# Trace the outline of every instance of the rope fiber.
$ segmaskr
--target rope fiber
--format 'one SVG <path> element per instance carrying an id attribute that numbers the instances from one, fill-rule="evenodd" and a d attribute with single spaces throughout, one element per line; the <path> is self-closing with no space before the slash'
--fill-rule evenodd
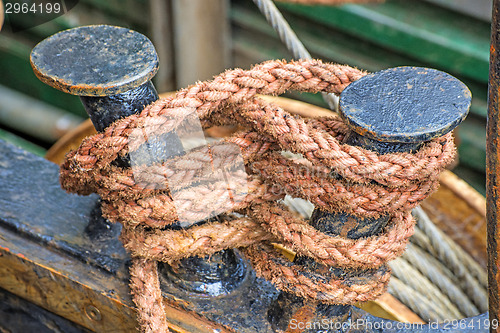
<path id="1" fill-rule="evenodd" d="M 61 166 L 60 181 L 65 190 L 82 194 L 98 193 L 101 197 L 103 215 L 112 221 L 123 223 L 122 241 L 133 257 L 131 272 L 131 289 L 139 314 L 139 322 L 144 333 L 168 331 L 164 312 L 160 311 L 161 302 L 156 261 L 173 262 L 193 255 L 206 256 L 225 248 L 240 247 L 252 263 L 257 273 L 274 283 L 278 288 L 292 292 L 299 296 L 331 304 L 350 304 L 375 298 L 385 292 L 390 275 L 386 262 L 402 255 L 415 224 L 409 211 L 438 187 L 438 174 L 454 159 L 455 151 L 451 133 L 426 143 L 415 153 L 395 153 L 380 155 L 368 150 L 343 144 L 341 140 L 348 131 L 339 116 L 311 119 L 291 115 L 277 106 L 258 99 L 257 94 L 279 95 L 289 90 L 340 94 L 347 85 L 365 75 L 363 71 L 347 66 L 325 63 L 318 60 L 267 61 L 248 70 L 236 69 L 226 71 L 210 81 L 200 82 L 178 92 L 174 96 L 154 102 L 139 113 L 117 121 L 103 132 L 85 139 L 77 150 L 69 153 Z M 209 172 L 200 160 L 206 147 L 198 148 L 163 162 L 126 168 L 116 166 L 113 162 L 118 156 L 130 156 L 145 142 L 132 138 L 137 131 L 158 136 L 174 131 L 183 132 L 182 122 L 194 112 L 205 128 L 215 125 L 240 125 L 243 130 L 211 147 L 210 165 L 232 167 L 235 162 L 234 152 L 222 144 L 236 145 L 244 161 L 246 172 L 234 181 L 245 181 L 249 186 L 232 205 L 217 208 L 218 191 L 227 190 L 227 184 L 223 182 L 208 186 L 194 181 L 194 174 L 202 178 Z M 358 217 L 391 215 L 391 222 L 381 235 L 355 240 L 326 234 L 315 229 L 279 202 L 286 194 L 310 201 L 322 209 L 333 212 L 347 212 Z M 270 243 L 278 243 L 327 265 L 366 269 L 367 275 L 365 281 L 332 275 L 322 276 L 285 260 L 271 247 Z M 203 211 L 222 209 L 227 213 L 236 212 L 240 215 L 222 221 L 195 225 L 184 230 L 174 230 L 167 227 L 178 220 L 179 211 L 175 207 L 187 207 L 188 217 L 195 222 Z M 165 185 L 165 174 L 180 174 L 189 186 L 180 190 L 180 202 L 173 202 L 174 189 Z M 297 161 L 284 158 L 280 151 L 288 151 L 303 156 Z M 298 175 L 295 168 L 306 171 Z M 137 182 L 137 172 L 142 176 Z"/>
<path id="2" fill-rule="evenodd" d="M 446 320 L 457 320 L 467 317 L 472 317 L 487 311 L 487 299 L 479 299 L 480 303 L 474 304 L 479 300 L 471 298 L 466 294 L 468 290 L 478 290 L 482 293 L 486 293 L 486 271 L 474 261 L 471 256 L 455 243 L 445 234 L 434 226 L 425 212 L 419 206 L 413 209 L 412 213 L 417 221 L 415 232 L 402 256 L 388 263 L 392 271 L 392 276 L 388 286 L 388 291 L 412 310 L 425 322 L 442 322 Z M 310 202 L 288 196 L 284 200 L 286 205 L 306 219 L 310 219 L 314 208 Z M 472 279 L 468 279 L 468 283 L 464 284 L 461 277 L 448 267 L 447 261 L 441 258 L 450 256 L 450 251 L 464 264 L 463 269 L 472 275 Z M 429 238 L 437 238 L 442 241 L 430 242 Z M 438 253 L 445 254 L 440 256 L 435 255 Z M 453 244 L 449 248 L 447 244 Z M 431 233 L 426 236 L 425 232 Z"/>

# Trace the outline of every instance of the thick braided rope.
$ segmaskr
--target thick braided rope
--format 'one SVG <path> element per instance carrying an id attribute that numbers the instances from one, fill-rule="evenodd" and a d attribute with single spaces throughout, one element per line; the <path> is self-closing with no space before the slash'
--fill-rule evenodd
<path id="1" fill-rule="evenodd" d="M 152 333 L 163 332 L 169 332 L 168 325 L 166 320 L 158 275 L 157 262 L 142 258 L 133 258 L 130 270 L 130 286 L 134 301 L 138 309 L 138 321 L 140 326 L 144 332 Z"/>
<path id="2" fill-rule="evenodd" d="M 135 257 L 142 257 L 151 260 L 166 262 L 170 264 L 187 257 L 194 256 L 203 256 L 215 253 L 221 250 L 228 248 L 244 247 L 264 241 L 279 241 L 273 235 L 260 228 L 259 223 L 247 218 L 236 218 L 236 219 L 225 221 L 221 223 L 207 223 L 202 225 L 194 226 L 186 230 L 182 233 L 173 230 L 161 231 L 156 229 L 148 230 L 142 226 L 132 230 L 125 228 L 120 237 L 126 249 L 130 251 Z"/>
<path id="3" fill-rule="evenodd" d="M 387 187 L 376 184 L 363 184 L 348 182 L 342 179 L 337 179 L 329 176 L 330 172 L 324 168 L 310 168 L 307 163 L 302 163 L 284 158 L 278 152 L 272 153 L 273 158 L 257 161 L 251 164 L 252 171 L 260 176 L 266 183 L 279 185 L 285 193 L 293 197 L 299 197 L 309 201 L 323 210 L 333 212 L 341 211 L 355 216 L 375 218 L 400 211 L 410 210 L 415 207 L 431 193 L 437 189 L 438 183 L 434 181 L 425 181 L 420 184 L 414 184 L 388 189 Z"/>
<path id="4" fill-rule="evenodd" d="M 381 235 L 355 240 L 338 236 L 332 237 L 312 227 L 304 220 L 297 217 L 287 209 L 280 205 L 273 205 L 267 203 L 259 205 L 254 205 L 247 210 L 248 215 L 254 219 L 261 222 L 263 228 L 275 236 L 286 247 L 297 253 L 313 258 L 317 261 L 328 266 L 338 266 L 356 268 L 376 268 L 391 260 L 395 259 L 402 254 L 414 230 L 414 220 L 409 212 L 403 216 L 399 214 L 393 217 L 386 232 Z"/>
<path id="5" fill-rule="evenodd" d="M 365 73 L 346 66 L 327 64 L 314 60 L 287 64 L 280 61 L 272 61 L 261 64 L 248 71 L 238 69 L 225 72 L 210 82 L 203 82 L 178 92 L 174 98 L 161 100 L 144 109 L 142 113 L 118 121 L 104 132 L 93 137 L 83 143 L 78 155 L 68 156 L 68 168 L 72 168 L 71 163 L 78 163 L 80 181 L 91 180 L 96 168 L 101 169 L 115 159 L 120 152 L 124 156 L 128 151 L 128 137 L 133 129 L 141 126 L 145 118 L 152 117 L 160 122 L 157 133 L 166 132 L 174 128 L 183 118 L 181 117 L 161 117 L 169 112 L 180 114 L 187 108 L 195 108 L 201 120 L 210 117 L 215 124 L 218 118 L 232 118 L 235 114 L 213 112 L 227 110 L 228 105 L 241 105 L 259 93 L 266 94 L 281 94 L 288 89 L 309 92 L 325 91 L 339 94 L 350 82 L 361 77 Z M 436 156 L 426 156 L 420 151 L 415 154 L 406 153 L 380 155 L 362 148 L 344 145 L 327 133 L 316 130 L 309 130 L 301 118 L 291 116 L 275 106 L 270 106 L 257 115 L 254 111 L 261 108 L 262 101 L 244 104 L 250 111 L 242 109 L 241 113 L 248 114 L 255 130 L 264 129 L 260 134 L 270 137 L 285 149 L 302 154 L 314 164 L 329 167 L 345 179 L 360 183 L 368 183 L 372 180 L 387 186 L 396 186 L 405 185 L 415 180 L 435 176 L 448 161 L 453 154 L 447 153 Z"/>
<path id="6" fill-rule="evenodd" d="M 328 168 L 311 168 L 310 165 L 302 164 L 283 158 L 275 152 L 268 158 L 255 161 L 249 165 L 260 178 L 249 181 L 250 193 L 236 210 L 255 200 L 267 198 L 265 186 L 259 179 L 263 179 L 270 185 L 278 185 L 287 194 L 309 200 L 324 210 L 333 211 L 341 211 L 362 217 L 378 217 L 383 214 L 389 214 L 402 210 L 409 210 L 414 207 L 430 193 L 436 189 L 437 182 L 427 180 L 419 184 L 413 184 L 388 190 L 385 186 L 374 184 L 367 185 L 348 182 L 328 176 Z M 134 176 L 139 172 L 111 166 L 108 172 L 98 175 L 100 187 L 95 190 L 109 202 L 107 212 L 109 219 L 131 224 L 131 226 L 143 223 L 153 227 L 162 227 L 176 218 L 174 205 L 169 195 L 150 187 L 165 181 L 165 174 L 176 174 L 185 184 L 190 183 L 181 167 L 169 168 L 168 165 L 148 167 L 149 184 L 135 183 Z M 252 137 L 246 133 L 228 140 L 239 144 L 247 161 L 265 153 L 271 145 L 253 143 L 244 137 Z M 232 159 L 230 154 L 217 154 L 217 146 L 211 146 L 215 168 L 225 165 L 229 165 Z M 192 213 L 202 213 L 212 206 L 210 200 L 191 208 Z M 174 160 L 170 164 L 175 164 L 179 160 L 187 161 L 191 164 L 190 155 L 196 155 L 197 151 Z M 133 199 L 142 194 L 145 198 L 135 201 L 123 201 L 119 199 Z M 190 173 L 191 179 L 197 178 L 198 173 Z M 202 164 L 193 159 L 192 165 Z M 193 189 L 185 189 L 189 193 Z M 218 156 L 226 157 L 219 160 Z M 194 170 L 190 166 L 189 171 Z"/>
<path id="7" fill-rule="evenodd" d="M 154 102 L 140 113 L 115 122 L 102 133 L 86 139 L 77 151 L 69 153 L 61 168 L 61 183 L 66 190 L 83 194 L 98 193 L 103 201 L 103 214 L 111 220 L 124 223 L 122 240 L 134 257 L 144 257 L 131 270 L 134 299 L 141 315 L 144 331 L 153 332 L 155 327 L 165 320 L 150 318 L 150 309 L 160 304 L 158 286 L 150 281 L 156 270 L 151 260 L 171 262 L 193 255 L 206 255 L 225 248 L 251 246 L 247 252 L 259 272 L 286 290 L 330 303 L 350 303 L 375 297 L 384 291 L 389 277 L 389 272 L 371 274 L 375 277 L 364 285 L 345 283 L 331 275 L 322 280 L 282 261 L 267 247 L 258 247 L 268 254 L 256 253 L 255 246 L 264 242 L 280 242 L 300 253 L 329 265 L 381 270 L 383 263 L 401 254 L 413 229 L 412 219 L 401 213 L 413 207 L 436 187 L 438 173 L 453 159 L 454 149 L 450 135 L 430 142 L 414 154 L 401 153 L 382 155 L 356 147 L 340 144 L 347 128 L 336 118 L 310 120 L 292 116 L 278 107 L 265 103 L 254 96 L 258 93 L 280 94 L 289 89 L 311 92 L 320 91 L 339 94 L 348 84 L 365 74 L 350 67 L 323 63 L 315 60 L 286 63 L 281 61 L 266 62 L 246 71 L 238 69 L 225 72 L 209 82 L 201 82 L 179 92 L 173 97 Z M 203 177 L 206 170 L 193 168 L 204 154 L 203 148 L 162 164 L 134 170 L 147 176 L 137 183 L 131 170 L 114 166 L 111 162 L 136 150 L 143 141 L 129 139 L 135 129 L 146 129 L 158 135 L 179 129 L 181 121 L 193 114 L 193 109 L 205 126 L 224 124 L 240 124 L 251 130 L 227 138 L 225 143 L 236 145 L 241 151 L 248 173 L 248 194 L 225 210 L 242 212 L 248 217 L 193 227 L 178 231 L 162 229 L 178 219 L 170 188 L 156 185 L 170 173 L 189 184 L 195 177 Z M 323 234 L 274 203 L 286 194 L 302 197 L 327 210 L 344 211 L 361 216 L 377 216 L 389 212 L 393 220 L 383 236 L 357 240 L 348 240 Z M 303 165 L 310 171 L 328 169 L 343 177 L 295 177 L 290 171 L 292 163 Z M 220 166 L 236 162 L 222 143 L 213 147 L 211 157 L 213 165 Z M 208 207 L 213 209 L 214 202 L 206 198 L 188 207 L 194 222 Z M 290 161 L 278 156 L 279 149 L 303 155 L 305 161 Z M 206 191 L 203 185 L 180 192 L 187 197 L 195 190 Z M 178 166 L 187 161 L 191 166 L 186 170 Z M 223 191 L 225 185 L 219 184 L 212 191 Z M 190 199 L 180 203 L 190 205 Z"/>
<path id="8" fill-rule="evenodd" d="M 364 272 L 365 277 L 353 276 L 352 279 L 348 277 L 338 278 L 335 274 L 328 271 L 319 274 L 307 270 L 303 270 L 301 265 L 294 264 L 279 255 L 270 247 L 263 245 L 256 244 L 243 249 L 244 253 L 251 259 L 252 264 L 258 275 L 263 276 L 284 291 L 292 293 L 306 299 L 310 299 L 332 304 L 353 304 L 357 302 L 362 302 L 373 299 L 374 295 L 380 295 L 385 292 L 391 275 L 390 270 L 387 266 L 369 270 Z"/>

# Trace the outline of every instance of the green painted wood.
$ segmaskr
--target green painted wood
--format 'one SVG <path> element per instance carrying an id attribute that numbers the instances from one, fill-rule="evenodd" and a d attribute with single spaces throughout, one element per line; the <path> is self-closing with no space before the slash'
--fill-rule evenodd
<path id="1" fill-rule="evenodd" d="M 334 30 L 325 26 L 296 15 L 285 12 L 286 19 L 289 23 L 310 53 L 315 57 L 326 60 L 354 65 L 369 71 L 376 71 L 400 65 L 408 65 L 408 58 L 366 41 L 360 41 L 349 36 L 338 30 Z M 276 44 L 277 34 L 260 13 L 243 4 L 231 7 L 231 17 L 235 26 L 242 29 L 234 33 L 233 37 L 239 40 L 244 39 L 250 39 L 259 40 L 260 49 L 263 36 L 278 48 L 279 47 L 281 57 L 291 58 L 291 55 L 281 43 Z M 412 65 L 423 67 L 424 63 L 413 59 Z M 242 37 L 244 33 L 248 35 Z"/>
<path id="2" fill-rule="evenodd" d="M 316 6 L 308 6 L 295 4 L 279 3 L 281 9 L 298 14 L 330 27 L 342 30 L 347 34 L 374 42 L 417 59 L 432 63 L 440 68 L 452 73 L 459 73 L 467 77 L 487 83 L 489 58 L 489 24 L 421 1 L 393 0 L 388 0 L 384 3 L 372 5 Z"/>
<path id="3" fill-rule="evenodd" d="M 468 15 L 472 16 L 485 21 L 491 22 L 492 4 L 492 0 L 424 0 L 426 1 L 437 4 L 446 8 Z"/>
<path id="4" fill-rule="evenodd" d="M 314 57 L 329 61 L 348 64 L 371 72 L 398 66 L 409 66 L 428 67 L 441 69 L 433 63 L 417 60 L 390 50 L 375 43 L 354 38 L 337 29 L 328 28 L 312 20 L 306 19 L 295 14 L 284 11 L 287 20 L 304 44 Z M 231 9 L 231 17 L 233 21 L 233 41 L 238 51 L 250 53 L 253 59 L 247 62 L 253 63 L 270 59 L 283 58 L 290 59 L 291 55 L 281 43 L 277 42 L 278 36 L 260 13 L 246 3 L 238 1 Z M 455 75 L 469 87 L 474 98 L 470 113 L 486 118 L 486 84 L 460 75 Z M 254 47 L 257 40 L 259 47 Z M 236 63 L 238 66 L 247 64 Z"/>

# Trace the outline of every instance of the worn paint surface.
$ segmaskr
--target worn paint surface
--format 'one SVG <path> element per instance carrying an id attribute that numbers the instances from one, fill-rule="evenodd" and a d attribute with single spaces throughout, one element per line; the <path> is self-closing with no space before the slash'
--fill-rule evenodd
<path id="1" fill-rule="evenodd" d="M 46 39 L 33 48 L 30 59 L 34 72 L 40 80 L 57 89 L 74 95 L 85 96 L 104 96 L 122 93 L 137 87 L 150 80 L 156 73 L 158 69 L 158 58 L 153 45 L 149 39 L 140 33 L 125 28 L 103 25 L 95 25 L 93 26 L 85 26 L 57 33 Z"/>
<path id="2" fill-rule="evenodd" d="M 128 255 L 119 243 L 102 243 L 96 242 L 85 236 L 85 229 L 97 209 L 98 199 L 96 195 L 85 197 L 74 195 L 67 195 L 60 187 L 58 180 L 59 175 L 57 166 L 41 158 L 3 143 L 0 147 L 0 182 L 2 189 L 0 196 L 0 220 L 3 226 L 24 234 L 40 243 L 90 263 L 98 268 L 113 274 L 123 270 L 128 259 Z M 117 237 L 121 229 L 120 225 L 114 224 L 105 232 L 112 237 Z M 64 206 L 64 212 L 61 211 Z"/>
<path id="3" fill-rule="evenodd" d="M 121 226 L 112 224 L 106 233 L 100 232 L 98 237 L 88 230 L 90 221 L 99 215 L 95 207 L 99 199 L 95 196 L 84 197 L 65 193 L 58 184 L 58 168 L 55 164 L 0 141 L 0 204 L 0 287 L 46 309 L 96 332 L 126 332 L 135 330 L 136 321 L 128 286 L 128 265 L 130 258 L 117 238 Z M 271 332 L 264 314 L 277 291 L 269 282 L 257 278 L 247 263 L 241 289 L 216 297 L 188 292 L 163 279 L 167 321 L 180 332 L 225 332 L 225 327 L 242 332 Z"/>
<path id="4" fill-rule="evenodd" d="M 340 98 L 339 113 L 352 131 L 346 138 L 344 142 L 384 154 L 395 152 L 415 151 L 424 142 L 443 135 L 449 132 L 466 118 L 471 101 L 471 94 L 467 87 L 460 81 L 448 74 L 432 69 L 416 67 L 399 67 L 370 74 L 351 84 L 343 91 Z M 377 219 L 361 219 L 341 212 L 335 213 L 325 212 L 315 209 L 310 224 L 325 233 L 334 236 L 338 235 L 354 239 L 378 235 L 388 223 L 390 217 L 384 216 Z M 322 265 L 307 257 L 297 256 L 294 262 L 319 275 L 323 272 L 330 271 L 348 281 L 351 276 L 368 281 L 378 278 L 377 274 L 387 269 L 385 265 L 376 270 L 361 269 L 357 270 L 350 270 Z M 296 297 L 284 293 L 273 305 L 272 314 L 292 318 Z M 324 304 L 314 312 L 314 319 L 319 322 L 329 317 L 329 312 L 343 313 L 345 322 L 351 320 L 348 316 L 352 308 L 341 305 L 330 305 Z M 285 330 L 287 322 L 281 321 L 277 318 L 272 318 L 278 329 Z M 335 332 L 331 328 L 325 332 Z"/>
<path id="5" fill-rule="evenodd" d="M 8 292 L 0 288 L 0 332 L 26 332 L 49 333 L 59 332 L 72 333 L 89 333 L 90 331 L 62 317 L 56 315 L 38 306 Z"/>
<path id="6" fill-rule="evenodd" d="M 155 88 L 149 79 L 148 81 L 139 86 L 127 91 L 116 94 L 105 96 L 81 96 L 80 98 L 96 130 L 101 132 L 112 123 L 117 120 L 142 111 L 144 107 L 152 103 L 158 99 L 158 95 Z"/>
<path id="7" fill-rule="evenodd" d="M 445 134 L 453 129 L 464 120 L 468 113 L 471 102 L 471 93 L 465 84 L 447 73 L 433 69 L 418 67 L 397 67 L 370 74 L 349 85 L 342 93 L 339 112 L 343 119 L 349 124 L 351 129 L 362 136 L 373 140 L 395 144 L 416 143 L 427 141 Z"/>
<path id="8" fill-rule="evenodd" d="M 450 187 L 460 181 L 463 185 L 464 181 L 460 179 L 449 171 L 445 171 L 441 178 L 441 184 L 438 190 L 421 203 L 421 207 L 425 210 L 432 222 L 441 230 L 458 244 L 469 254 L 486 270 L 487 264 L 486 237 L 487 233 L 486 222 L 485 211 L 481 212 L 469 201 L 473 196 L 480 196 L 469 187 L 462 187 L 458 188 Z M 480 205 L 484 205 L 485 199 L 481 197 Z M 444 178 L 452 178 L 451 182 Z M 480 207 L 484 210 L 484 206 Z"/>
<path id="9" fill-rule="evenodd" d="M 489 90 L 487 136 L 487 158 L 486 162 L 487 172 L 487 177 L 486 186 L 487 194 L 488 264 L 489 311 L 491 320 L 500 320 L 499 288 L 500 278 L 499 259 L 500 245 L 499 241 L 500 235 L 500 218 L 499 214 L 500 206 L 500 124 L 499 120 L 500 68 L 500 0 L 494 0 L 493 5 L 491 44 Z M 495 331 L 500 333 L 500 328 Z"/>

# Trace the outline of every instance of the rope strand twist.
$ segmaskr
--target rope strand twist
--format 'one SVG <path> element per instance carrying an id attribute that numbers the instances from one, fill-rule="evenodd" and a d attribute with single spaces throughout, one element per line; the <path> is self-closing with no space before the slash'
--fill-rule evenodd
<path id="1" fill-rule="evenodd" d="M 60 179 L 64 189 L 81 194 L 97 193 L 101 196 L 103 215 L 110 220 L 124 224 L 121 240 L 134 259 L 131 269 L 131 289 L 139 314 L 140 325 L 145 332 L 169 331 L 163 311 L 158 311 L 161 302 L 156 261 L 171 263 L 194 255 L 205 256 L 227 248 L 242 248 L 258 274 L 270 280 L 279 288 L 301 296 L 333 304 L 349 304 L 375 298 L 385 291 L 390 275 L 385 263 L 401 255 L 413 231 L 414 221 L 408 212 L 438 187 L 438 174 L 454 159 L 455 151 L 451 133 L 426 143 L 417 153 L 394 153 L 383 155 L 361 148 L 341 144 L 349 128 L 337 117 L 309 119 L 291 115 L 279 107 L 259 99 L 256 94 L 279 95 L 289 90 L 340 94 L 347 85 L 367 74 L 355 68 L 313 60 L 291 61 L 267 61 L 248 70 L 236 69 L 226 71 L 210 81 L 198 83 L 178 92 L 172 97 L 159 100 L 148 106 L 140 113 L 115 122 L 103 132 L 85 139 L 77 150 L 69 153 L 61 167 Z M 183 132 L 182 123 L 194 109 L 204 128 L 216 125 L 238 125 L 245 129 L 210 147 L 210 162 L 214 169 L 234 165 L 240 153 L 247 171 L 237 177 L 246 183 L 247 191 L 229 207 L 222 207 L 227 213 L 219 221 L 195 225 L 183 230 L 174 230 L 167 227 L 179 219 L 178 206 L 186 207 L 190 220 L 195 221 L 207 211 L 212 211 L 217 204 L 218 193 L 228 189 L 226 184 L 205 185 L 196 182 L 211 174 L 202 161 L 207 155 L 207 147 L 202 147 L 160 163 L 123 168 L 111 163 L 118 157 L 136 152 L 144 141 L 130 139 L 137 128 L 158 135 L 172 131 Z M 391 215 L 391 221 L 382 235 L 354 240 L 337 236 L 333 237 L 317 230 L 276 201 L 287 195 L 307 199 L 323 210 L 348 213 L 358 217 L 377 217 Z M 319 276 L 285 260 L 269 245 L 273 242 L 281 244 L 299 254 L 310 257 L 325 265 L 367 269 L 373 271 L 372 279 L 364 282 L 343 280 L 334 276 Z M 181 189 L 169 188 L 165 176 L 176 177 L 189 186 Z M 282 150 L 302 155 L 302 159 L 291 159 L 283 157 Z M 192 196 L 198 191 L 214 195 L 203 195 L 201 200 Z M 228 144 L 238 147 L 237 153 L 228 148 Z M 175 189 L 177 198 L 175 204 L 172 194 Z"/>

